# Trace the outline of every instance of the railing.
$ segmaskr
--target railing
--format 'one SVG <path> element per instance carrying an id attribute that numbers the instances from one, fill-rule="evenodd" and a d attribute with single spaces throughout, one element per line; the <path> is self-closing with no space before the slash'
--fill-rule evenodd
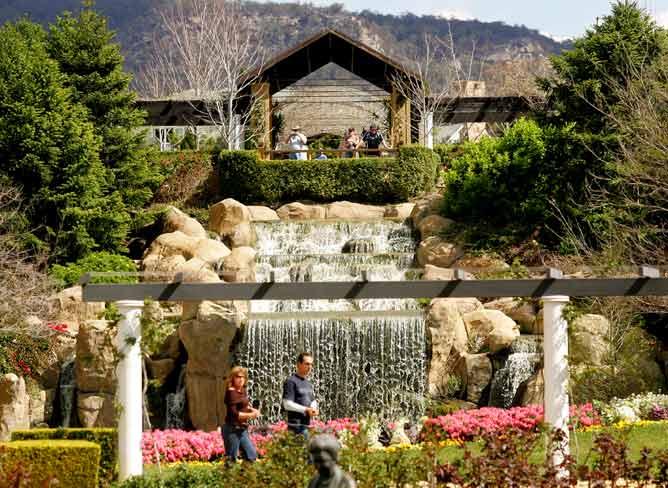
<path id="1" fill-rule="evenodd" d="M 288 159 L 290 154 L 298 153 L 301 154 L 306 153 L 306 158 L 310 160 L 316 159 L 321 152 L 326 155 L 328 159 L 333 158 L 345 158 L 376 157 L 396 157 L 398 154 L 398 149 L 389 148 L 377 149 L 359 148 L 353 151 L 342 149 L 327 149 L 319 150 L 315 149 L 295 150 L 266 150 L 260 147 L 259 151 L 260 159 Z"/>

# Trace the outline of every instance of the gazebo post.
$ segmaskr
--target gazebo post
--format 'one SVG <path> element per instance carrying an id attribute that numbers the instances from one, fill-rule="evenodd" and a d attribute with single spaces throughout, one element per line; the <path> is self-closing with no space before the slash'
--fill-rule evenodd
<path id="1" fill-rule="evenodd" d="M 568 380 L 568 343 L 567 324 L 563 316 L 564 305 L 569 301 L 569 296 L 555 295 L 543 297 L 544 341 L 544 415 L 545 421 L 551 428 L 563 431 L 564 435 L 562 446 L 555 446 L 552 455 L 552 462 L 555 467 L 563 462 L 564 456 L 569 454 L 569 431 L 568 427 L 569 413 Z"/>
<path id="2" fill-rule="evenodd" d="M 118 401 L 120 405 L 120 414 L 118 424 L 119 462 L 119 480 L 122 481 L 132 476 L 142 475 L 143 469 L 141 443 L 143 427 L 142 414 L 143 393 L 142 388 L 142 361 L 140 345 L 141 339 L 141 316 L 144 302 L 140 300 L 122 300 L 116 302 L 121 317 L 115 341 L 119 358 L 117 366 L 118 392 Z"/>

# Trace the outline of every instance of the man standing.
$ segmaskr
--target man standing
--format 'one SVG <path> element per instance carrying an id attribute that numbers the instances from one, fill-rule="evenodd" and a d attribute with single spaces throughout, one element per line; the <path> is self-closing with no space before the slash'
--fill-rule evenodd
<path id="1" fill-rule="evenodd" d="M 379 156 L 380 154 L 379 149 L 381 145 L 385 148 L 389 148 L 385 141 L 382 135 L 375 124 L 372 124 L 369 129 L 369 130 L 364 136 L 363 141 L 368 149 L 373 150 L 366 155 L 369 156 Z"/>
<path id="2" fill-rule="evenodd" d="M 283 388 L 283 397 L 282 404 L 287 413 L 288 430 L 296 434 L 302 435 L 308 439 L 308 428 L 311 418 L 318 415 L 317 403 L 314 394 L 313 385 L 307 378 L 310 373 L 313 366 L 313 356 L 307 352 L 303 352 L 298 355 L 296 367 L 296 372 L 291 375 L 285 382 Z"/>

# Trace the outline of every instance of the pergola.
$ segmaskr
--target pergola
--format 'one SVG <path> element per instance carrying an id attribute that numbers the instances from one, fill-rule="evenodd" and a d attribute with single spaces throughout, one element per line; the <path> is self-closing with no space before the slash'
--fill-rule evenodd
<path id="1" fill-rule="evenodd" d="M 121 315 L 116 340 L 120 358 L 117 368 L 119 401 L 121 405 L 119 424 L 120 480 L 142 474 L 141 436 L 142 432 L 142 371 L 140 345 L 141 337 L 140 319 L 145 298 L 160 301 L 340 299 L 483 297 L 524 297 L 539 298 L 543 301 L 544 339 L 544 410 L 546 423 L 553 428 L 562 430 L 566 434 L 561 449 L 552 453 L 552 461 L 558 465 L 569 451 L 568 422 L 569 411 L 568 384 L 568 343 L 567 324 L 563 317 L 563 309 L 570 297 L 597 296 L 668 296 L 668 278 L 661 277 L 661 269 L 643 266 L 637 272 L 637 276 L 622 278 L 565 278 L 559 269 L 545 268 L 543 277 L 531 279 L 485 280 L 466 280 L 464 270 L 454 269 L 456 279 L 448 281 L 393 281 L 313 282 L 283 283 L 200 283 L 184 282 L 182 274 L 177 274 L 172 282 L 128 284 L 89 284 L 93 276 L 113 275 L 113 273 L 88 273 L 81 278 L 84 301 L 115 301 Z"/>
<path id="2" fill-rule="evenodd" d="M 256 73 L 257 77 L 242 98 L 247 101 L 249 94 L 259 101 L 261 124 L 260 150 L 267 155 L 271 147 L 272 119 L 272 96 L 328 64 L 333 63 L 389 93 L 391 124 L 390 142 L 393 147 L 416 141 L 419 137 L 415 129 L 418 125 L 416 110 L 411 110 L 411 102 L 401 95 L 395 84 L 395 79 L 410 77 L 418 79 L 417 75 L 398 62 L 372 48 L 334 29 L 326 29 L 278 55 L 267 63 Z M 520 97 L 462 97 L 443 101 L 437 119 L 452 124 L 464 122 L 508 122 L 529 111 L 529 105 Z M 147 111 L 147 126 L 174 126 L 207 125 L 206 117 L 202 117 L 204 100 L 138 100 L 137 106 Z"/>

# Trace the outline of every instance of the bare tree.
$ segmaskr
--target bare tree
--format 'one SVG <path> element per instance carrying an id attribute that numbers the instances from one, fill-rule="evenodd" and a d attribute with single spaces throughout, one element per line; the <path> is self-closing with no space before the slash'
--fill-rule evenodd
<path id="1" fill-rule="evenodd" d="M 0 284 L 0 333 L 16 333 L 36 337 L 50 335 L 54 332 L 43 323 L 52 318 L 53 311 L 49 304 L 49 297 L 55 292 L 55 286 L 46 274 L 39 269 L 40 256 L 30 255 L 21 248 L 16 224 L 20 219 L 20 194 L 18 190 L 0 183 Z"/>
<path id="2" fill-rule="evenodd" d="M 232 0 L 184 0 L 176 3 L 174 7 L 161 13 L 162 25 L 165 35 L 154 41 L 154 58 L 148 69 L 162 74 L 162 82 L 173 97 L 190 99 L 199 120 L 216 127 L 223 143 L 232 150 L 238 137 L 238 127 L 248 126 L 256 104 L 251 91 L 252 84 L 256 81 L 265 58 L 259 36 L 241 10 L 239 2 Z M 155 73 L 147 74 L 143 78 L 150 82 L 149 87 L 159 86 Z"/>
<path id="3" fill-rule="evenodd" d="M 418 130 L 423 143 L 432 135 L 433 128 L 444 123 L 439 117 L 451 101 L 463 93 L 466 82 L 472 79 L 473 71 L 476 66 L 475 55 L 475 44 L 468 56 L 462 56 L 457 53 L 452 32 L 450 27 L 448 37 L 444 39 L 425 33 L 421 49 L 422 55 L 411 61 L 407 61 L 406 65 L 411 72 L 406 75 L 401 74 L 394 77 L 393 82 L 400 95 L 411 101 L 411 107 L 418 116 L 420 126 L 414 128 Z M 433 116 L 432 123 L 428 122 Z"/>

